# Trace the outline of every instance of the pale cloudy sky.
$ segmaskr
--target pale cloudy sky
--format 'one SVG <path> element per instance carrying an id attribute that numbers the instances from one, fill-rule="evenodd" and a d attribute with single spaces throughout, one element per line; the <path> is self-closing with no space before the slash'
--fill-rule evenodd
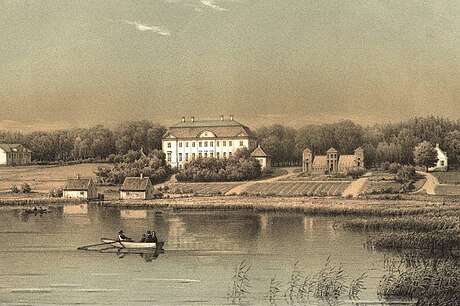
<path id="1" fill-rule="evenodd" d="M 432 114 L 458 120 L 460 112 L 460 1 L 342 0 L 154 0 L 135 1 L 117 0 L 0 0 L 0 128 L 39 127 L 45 129 L 56 127 L 89 126 L 100 123 L 110 126 L 125 120 L 148 119 L 168 125 L 177 121 L 183 116 L 201 118 L 218 118 L 220 114 L 233 114 L 238 121 L 254 126 L 280 123 L 298 126 L 350 118 L 361 123 L 385 122 Z"/>

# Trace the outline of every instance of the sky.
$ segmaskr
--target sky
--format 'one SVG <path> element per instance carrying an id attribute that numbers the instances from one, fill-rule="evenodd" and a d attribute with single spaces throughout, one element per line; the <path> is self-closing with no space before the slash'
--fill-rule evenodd
<path id="1" fill-rule="evenodd" d="M 124 121 L 145 119 L 168 125 L 178 122 L 182 116 L 209 119 L 232 115 L 241 123 L 256 127 L 278 123 L 298 127 L 308 124 L 327 123 L 347 119 L 363 124 L 400 121 L 415 116 L 435 115 L 457 120 L 460 113 L 460 1 L 336 0 L 142 0 L 135 1 L 117 0 L 0 0 L 0 129 L 27 130 L 39 129 L 46 130 L 102 124 L 112 126 Z"/>

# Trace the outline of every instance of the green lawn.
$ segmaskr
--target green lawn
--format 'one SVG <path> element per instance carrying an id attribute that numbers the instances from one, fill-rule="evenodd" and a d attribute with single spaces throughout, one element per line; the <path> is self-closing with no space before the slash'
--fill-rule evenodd
<path id="1" fill-rule="evenodd" d="M 460 172 L 458 171 L 450 171 L 446 172 L 429 172 L 433 175 L 438 179 L 441 184 L 456 184 L 456 185 L 460 184 Z"/>

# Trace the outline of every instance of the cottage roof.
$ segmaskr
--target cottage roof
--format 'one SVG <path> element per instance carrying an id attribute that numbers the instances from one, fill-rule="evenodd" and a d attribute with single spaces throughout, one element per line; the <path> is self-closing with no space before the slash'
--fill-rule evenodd
<path id="1" fill-rule="evenodd" d="M 71 178 L 73 179 L 68 179 L 64 188 L 64 190 L 69 191 L 87 191 L 92 183 L 92 179 L 90 178 Z"/>
<path id="2" fill-rule="evenodd" d="M 146 191 L 148 187 L 151 183 L 149 178 L 147 177 L 126 177 L 124 181 L 122 187 L 119 189 L 122 191 Z"/>
<path id="3" fill-rule="evenodd" d="M 0 149 L 2 149 L 6 152 L 11 153 L 30 153 L 33 151 L 31 151 L 20 144 L 12 144 L 0 143 Z"/>
<path id="4" fill-rule="evenodd" d="M 266 154 L 260 146 L 260 144 L 251 154 L 252 157 L 270 157 L 270 155 Z"/>
<path id="5" fill-rule="evenodd" d="M 235 137 L 255 137 L 251 130 L 247 127 L 236 121 L 232 120 L 208 120 L 204 121 L 193 121 L 181 122 L 174 125 L 170 127 L 168 131 L 163 137 L 164 138 L 172 136 L 178 138 L 197 138 L 202 132 L 207 131 L 214 133 L 216 137 L 222 138 Z"/>
<path id="6" fill-rule="evenodd" d="M 338 163 L 338 167 L 341 168 L 345 168 L 354 167 L 355 165 L 355 156 L 353 155 L 340 155 Z"/>

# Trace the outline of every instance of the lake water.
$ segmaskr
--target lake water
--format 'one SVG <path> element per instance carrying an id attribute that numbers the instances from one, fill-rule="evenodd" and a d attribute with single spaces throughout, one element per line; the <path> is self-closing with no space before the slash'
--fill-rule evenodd
<path id="1" fill-rule="evenodd" d="M 242 301 L 250 304 L 269 305 L 268 296 L 271 278 L 275 276 L 281 290 L 286 290 L 295 264 L 306 275 L 318 272 L 330 256 L 330 266 L 343 266 L 345 278 L 350 281 L 366 271 L 367 277 L 364 282 L 367 289 L 359 295 L 362 304 L 380 304 L 376 291 L 380 277 L 384 275 L 383 254 L 369 251 L 363 246 L 366 241 L 366 234 L 346 231 L 335 225 L 342 219 L 306 216 L 300 214 L 243 212 L 178 212 L 154 210 L 130 210 L 98 207 L 84 204 L 49 208 L 51 212 L 43 215 L 25 214 L 19 209 L 0 209 L 0 276 L 0 303 L 19 305 L 55 304 L 144 305 L 212 305 L 232 304 L 227 296 L 235 269 L 243 261 L 251 268 L 248 273 L 250 294 Z M 161 240 L 165 242 L 164 252 L 152 260 L 147 260 L 137 254 L 119 255 L 115 253 L 103 253 L 78 251 L 77 247 L 100 242 L 100 237 L 115 237 L 120 229 L 137 240 L 147 230 L 155 230 Z M 307 305 L 327 305 L 325 301 L 310 298 Z M 288 305 L 281 292 L 278 296 L 277 305 Z M 347 297 L 339 300 L 336 304 L 352 304 Z"/>

